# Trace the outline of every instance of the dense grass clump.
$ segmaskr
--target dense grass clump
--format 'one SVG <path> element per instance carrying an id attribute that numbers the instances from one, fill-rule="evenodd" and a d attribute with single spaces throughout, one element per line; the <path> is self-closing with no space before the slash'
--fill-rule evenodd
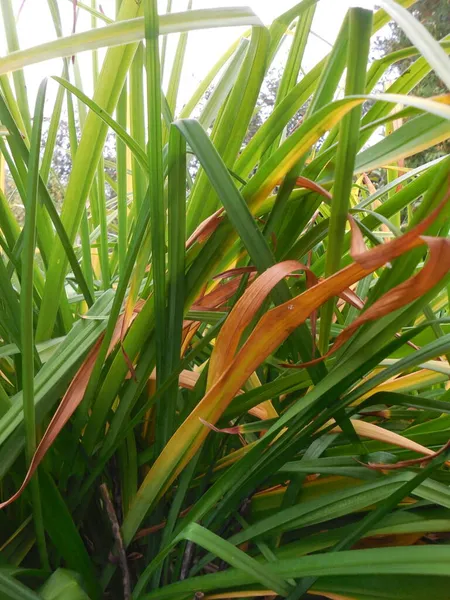
<path id="1" fill-rule="evenodd" d="M 249 8 L 195 10 L 158 16 L 156 0 L 121 0 L 114 20 L 95 4 L 75 3 L 75 9 L 91 13 L 93 29 L 64 37 L 57 0 L 47 0 L 58 39 L 27 50 L 19 50 L 11 0 L 0 0 L 9 53 L 0 59 L 0 164 L 2 175 L 0 198 L 0 591 L 1 599 L 91 600 L 312 597 L 370 600 L 429 600 L 448 600 L 450 580 L 449 395 L 450 320 L 448 316 L 450 251 L 449 155 L 409 170 L 402 161 L 450 138 L 448 97 L 421 98 L 410 93 L 432 71 L 450 88 L 449 41 L 435 41 L 408 11 L 414 0 L 382 0 L 380 11 L 350 8 L 329 55 L 306 73 L 301 68 L 318 1 L 302 0 L 266 28 Z M 237 25 L 249 27 L 214 67 L 182 109 L 178 107 L 186 44 L 194 42 L 196 29 Z M 411 47 L 369 61 L 371 39 L 392 18 L 411 40 Z M 273 110 L 254 126 L 262 88 L 281 47 L 288 48 Z M 28 98 L 22 68 L 61 57 L 62 75 L 41 83 L 36 98 Z M 85 95 L 77 52 L 92 52 L 95 92 Z M 60 181 L 54 158 L 60 156 L 58 131 L 67 131 L 68 161 Z M 413 60 L 394 82 L 387 85 L 385 74 L 405 57 Z M 168 60 L 166 36 L 180 33 L 173 61 Z M 161 89 L 163 68 L 171 70 L 168 86 Z M 44 118 L 47 97 L 53 104 L 49 123 Z M 10 193 L 22 208 L 12 210 Z"/>

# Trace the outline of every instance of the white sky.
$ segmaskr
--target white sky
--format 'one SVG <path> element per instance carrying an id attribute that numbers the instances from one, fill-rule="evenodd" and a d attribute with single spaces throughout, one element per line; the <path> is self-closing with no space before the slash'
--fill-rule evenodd
<path id="1" fill-rule="evenodd" d="M 183 104 L 190 96 L 202 78 L 221 55 L 245 28 L 234 27 L 191 32 L 189 35 L 179 101 Z M 55 38 L 55 34 L 48 7 L 47 0 L 25 0 L 18 21 L 19 42 L 22 49 L 40 44 Z M 312 31 L 332 45 L 339 29 L 346 11 L 353 0 L 321 0 L 317 5 Z M 250 6 L 265 24 L 270 24 L 273 19 L 296 4 L 297 0 L 194 0 L 192 8 L 205 8 L 233 6 Z M 62 60 L 54 60 L 25 68 L 25 74 L 29 90 L 30 102 L 33 107 L 35 93 L 40 80 L 46 76 L 61 74 Z M 311 35 L 305 56 L 304 69 L 308 70 L 329 51 L 329 44 Z M 72 0 L 58 0 L 63 22 L 65 35 L 70 34 L 72 29 Z M 89 53 L 80 55 L 80 63 L 85 81 L 85 93 L 92 94 L 90 63 Z M 90 28 L 90 15 L 80 9 L 76 31 L 81 31 Z M 115 0 L 100 0 L 101 7 L 107 15 L 114 16 Z M 173 11 L 186 10 L 187 0 L 173 0 Z M 169 48 L 176 46 L 178 34 L 169 36 Z M 0 34 L 0 51 L 3 55 L 6 51 L 4 36 Z M 12 0 L 16 16 L 23 0 Z M 161 12 L 165 11 L 166 0 L 160 0 Z M 87 4 L 91 0 L 84 0 Z"/>

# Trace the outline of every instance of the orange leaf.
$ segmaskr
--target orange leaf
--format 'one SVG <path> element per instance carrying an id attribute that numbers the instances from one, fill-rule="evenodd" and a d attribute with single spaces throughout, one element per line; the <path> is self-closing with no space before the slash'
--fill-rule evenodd
<path id="1" fill-rule="evenodd" d="M 302 269 L 308 271 L 307 267 L 296 261 L 292 260 L 275 265 L 263 273 L 248 289 L 236 304 L 223 326 L 218 336 L 215 348 L 210 360 L 208 376 L 207 389 L 211 388 L 235 354 L 242 334 L 250 323 L 272 289 L 283 279 L 294 271 Z"/>
<path id="2" fill-rule="evenodd" d="M 46 453 L 53 443 L 61 430 L 70 418 L 82 399 L 95 363 L 101 344 L 103 338 L 99 338 L 80 368 L 71 383 L 63 399 L 57 409 L 49 425 L 34 454 L 24 481 L 16 493 L 7 500 L 0 504 L 0 509 L 4 508 L 19 498 L 27 486 L 30 480 Z"/>
<path id="3" fill-rule="evenodd" d="M 103 339 L 103 334 L 95 344 L 74 377 L 50 422 L 36 450 L 30 463 L 28 471 L 22 484 L 17 492 L 7 500 L 0 504 L 0 509 L 3 509 L 19 498 L 27 486 L 40 463 L 62 429 L 68 421 L 82 400 L 96 361 Z M 116 324 L 108 351 L 108 355 L 120 340 L 122 331 L 122 325 L 125 315 L 121 315 Z M 131 324 L 138 312 L 134 312 L 129 324 Z"/>
<path id="4" fill-rule="evenodd" d="M 239 275 L 247 273 L 252 273 L 256 271 L 256 267 L 252 266 L 246 266 L 242 267 L 237 267 L 223 272 L 216 275 L 211 278 L 215 280 L 218 279 L 223 279 L 232 277 L 236 275 Z"/>
<path id="5" fill-rule="evenodd" d="M 340 298 L 341 298 L 356 308 L 360 310 L 364 309 L 364 303 L 354 291 L 349 288 L 345 290 L 339 294 Z"/>
<path id="6" fill-rule="evenodd" d="M 201 418 L 200 417 L 200 422 L 207 427 L 213 431 L 219 433 L 225 433 L 234 435 L 238 435 L 243 432 L 242 431 L 242 427 L 238 425 L 233 427 L 225 428 L 218 428 L 214 425 Z"/>
<path id="7" fill-rule="evenodd" d="M 328 357 L 341 347 L 355 332 L 361 325 L 380 318 L 408 304 L 421 297 L 431 289 L 448 273 L 450 266 L 450 240 L 443 238 L 436 238 L 421 236 L 420 240 L 428 245 L 430 250 L 430 256 L 424 267 L 415 275 L 389 291 L 371 306 L 345 329 L 340 333 L 331 349 L 323 357 L 295 366 L 302 367 L 307 367 Z"/>
<path id="8" fill-rule="evenodd" d="M 188 249 L 197 241 L 200 243 L 204 241 L 213 233 L 223 219 L 224 208 L 220 208 L 201 223 L 195 230 L 188 239 L 186 243 L 186 249 Z"/>
<path id="9" fill-rule="evenodd" d="M 321 195 L 329 201 L 333 200 L 330 192 L 318 184 L 311 180 L 301 176 L 297 177 L 296 184 L 297 187 L 301 187 L 315 192 Z"/>
<path id="10" fill-rule="evenodd" d="M 216 287 L 212 292 L 195 301 L 191 308 L 193 310 L 200 310 L 218 308 L 231 298 L 235 294 L 239 287 L 241 277 L 236 277 L 236 278 Z"/>
<path id="11" fill-rule="evenodd" d="M 254 303 L 261 305 L 265 297 L 283 274 L 295 269 L 294 265 L 275 265 L 262 274 L 246 291 L 235 305 L 222 329 L 211 359 L 215 364 L 214 372 L 205 396 L 171 438 L 152 467 L 141 487 L 146 490 L 146 507 L 162 495 L 203 443 L 208 434 L 208 428 L 204 427 L 200 418 L 214 425 L 240 388 L 260 364 L 317 308 L 387 262 L 409 250 L 429 241 L 419 238 L 438 215 L 444 202 L 421 223 L 403 236 L 382 246 L 355 255 L 358 261 L 348 266 L 289 301 L 272 309 L 264 314 L 244 344 L 234 356 L 242 332 L 251 321 L 256 311 Z M 424 284 L 429 282 L 429 272 L 422 277 Z M 437 239 L 436 244 L 440 246 L 445 240 Z M 126 535 L 132 536 L 135 531 L 125 531 Z M 433 285 L 438 279 L 433 275 Z"/>
<path id="12" fill-rule="evenodd" d="M 396 238 L 388 243 L 377 246 L 371 250 L 367 250 L 363 241 L 361 233 L 354 220 L 349 218 L 352 232 L 352 241 L 350 253 L 352 258 L 366 269 L 375 269 L 389 261 L 400 256 L 409 250 L 424 243 L 420 236 L 424 234 L 429 227 L 436 219 L 446 204 L 450 197 L 450 189 L 446 196 L 443 200 L 423 221 L 403 235 Z"/>

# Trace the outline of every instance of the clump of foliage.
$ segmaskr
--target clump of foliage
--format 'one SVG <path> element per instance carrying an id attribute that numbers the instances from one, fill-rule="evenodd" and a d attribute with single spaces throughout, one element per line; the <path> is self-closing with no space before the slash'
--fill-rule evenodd
<path id="1" fill-rule="evenodd" d="M 157 16 L 157 0 L 119 1 L 115 20 L 78 1 L 78 9 L 91 12 L 92 30 L 63 37 L 57 0 L 48 1 L 58 40 L 27 50 L 19 50 L 11 0 L 0 1 L 10 54 L 0 59 L 0 152 L 25 210 L 24 224 L 14 215 L 3 188 L 0 192 L 0 473 L 1 477 L 0 596 L 6 599 L 145 599 L 318 597 L 366 600 L 448 598 L 450 509 L 449 472 L 450 395 L 448 389 L 450 338 L 448 310 L 450 251 L 449 155 L 411 169 L 400 169 L 399 162 L 449 138 L 450 108 L 443 102 L 410 94 L 432 70 L 450 88 L 449 44 L 435 41 L 408 11 L 414 0 L 383 0 L 381 10 L 350 9 L 329 55 L 304 75 L 301 66 L 317 1 L 303 0 L 265 28 L 250 9 L 204 9 Z M 249 27 L 214 67 L 180 111 L 177 102 L 186 45 L 197 29 L 240 24 Z M 31 118 L 22 68 L 53 57 L 62 58 L 62 74 L 49 82 L 58 89 L 41 153 L 47 81 L 40 85 Z M 282 42 L 290 45 L 271 114 L 248 135 L 264 82 Z M 53 196 L 51 167 L 61 119 L 68 123 L 71 168 L 59 211 Z M 393 18 L 413 44 L 368 64 L 371 39 Z M 92 51 L 95 91 L 92 99 L 84 94 L 76 54 Z M 180 32 L 167 89 L 160 89 L 167 35 Z M 387 69 L 406 57 L 413 62 L 382 94 L 377 91 Z M 368 146 L 372 133 L 395 122 L 384 138 Z M 116 156 L 104 158 L 110 134 L 116 135 Z M 384 186 L 373 181 L 378 172 L 392 173 Z M 97 50 L 108 47 L 100 70 Z M 337 89 L 345 74 L 344 97 Z"/>

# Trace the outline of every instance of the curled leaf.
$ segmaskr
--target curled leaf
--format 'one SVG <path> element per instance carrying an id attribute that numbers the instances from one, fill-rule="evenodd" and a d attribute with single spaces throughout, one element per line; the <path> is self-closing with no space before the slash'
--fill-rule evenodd
<path id="1" fill-rule="evenodd" d="M 384 245 L 365 251 L 362 258 L 315 285 L 298 296 L 264 314 L 241 348 L 236 352 L 243 331 L 255 314 L 255 309 L 251 310 L 252 303 L 256 301 L 260 307 L 270 289 L 270 280 L 274 286 L 281 274 L 295 269 L 295 264 L 283 268 L 278 265 L 273 266 L 252 283 L 232 309 L 217 341 L 211 360 L 215 365 L 205 396 L 174 434 L 146 476 L 141 488 L 147 490 L 146 507 L 161 496 L 202 444 L 209 431 L 201 424 L 200 418 L 214 425 L 220 417 L 238 391 L 257 368 L 311 313 L 332 297 L 336 296 L 387 262 L 411 249 L 430 241 L 420 237 L 438 215 L 444 204 L 442 204 L 417 226 L 406 234 Z M 437 264 L 438 273 L 432 273 L 433 264 L 436 260 L 438 248 L 444 248 L 447 257 L 446 240 L 437 239 L 430 244 L 434 251 L 427 265 L 431 264 L 419 282 L 426 286 L 438 282 L 437 275 L 445 274 L 448 268 L 448 260 L 444 268 Z M 375 303 L 370 309 L 379 310 Z M 388 297 L 387 306 L 392 301 Z"/>
<path id="2" fill-rule="evenodd" d="M 97 341 L 91 350 L 74 377 L 53 416 L 33 456 L 24 480 L 17 492 L 8 499 L 0 504 L 0 509 L 5 508 L 20 497 L 30 481 L 37 468 L 61 431 L 71 417 L 82 400 L 97 359 L 98 354 L 103 340 L 103 334 Z M 108 351 L 108 355 L 120 341 L 122 333 L 122 325 L 124 318 L 122 314 L 116 324 Z M 135 312 L 130 320 L 130 325 L 137 314 Z"/>
<path id="3" fill-rule="evenodd" d="M 366 323 L 380 318 L 410 303 L 426 294 L 431 289 L 447 274 L 450 267 L 450 240 L 444 238 L 422 237 L 418 239 L 429 246 L 430 254 L 429 259 L 423 268 L 415 275 L 392 289 L 378 300 L 338 335 L 331 349 L 323 357 L 295 366 L 306 367 L 327 358 L 339 349 L 343 344 L 349 340 L 359 327 Z"/>
<path id="4" fill-rule="evenodd" d="M 250 323 L 272 289 L 288 275 L 297 270 L 311 271 L 306 266 L 296 261 L 292 260 L 280 263 L 264 272 L 248 289 L 235 306 L 222 328 L 218 337 L 216 345 L 210 361 L 207 387 L 211 388 L 236 352 L 240 338 L 245 329 Z"/>
<path id="5" fill-rule="evenodd" d="M 204 241 L 214 232 L 222 220 L 223 218 L 224 208 L 220 208 L 201 223 L 194 231 L 188 239 L 186 243 L 186 249 L 188 249 L 196 242 L 202 243 Z"/>
<path id="6" fill-rule="evenodd" d="M 242 429 L 240 426 L 236 426 L 228 428 L 217 428 L 216 426 L 201 418 L 199 418 L 200 422 L 207 427 L 213 431 L 219 433 L 225 433 L 234 435 L 238 435 L 242 433 Z"/>
<path id="7" fill-rule="evenodd" d="M 230 278 L 231 277 L 248 273 L 254 273 L 257 269 L 253 266 L 245 266 L 243 267 L 237 267 L 223 272 L 213 276 L 213 280 Z"/>
<path id="8" fill-rule="evenodd" d="M 428 448 L 406 437 L 394 432 L 378 426 L 369 422 L 355 419 L 351 421 L 356 433 L 360 436 L 402 448 L 428 456 L 434 455 L 434 452 Z M 341 432 L 341 427 L 337 426 L 330 431 L 333 432 Z"/>
<path id="9" fill-rule="evenodd" d="M 305 177 L 299 176 L 296 181 L 296 186 L 299 187 L 304 188 L 317 193 L 324 197 L 328 202 L 332 200 L 332 196 L 330 192 L 318 184 L 311 180 Z"/>
<path id="10" fill-rule="evenodd" d="M 402 461 L 392 464 L 374 463 L 364 463 L 360 461 L 356 461 L 370 469 L 375 470 L 397 470 L 403 468 L 407 468 L 418 465 L 423 466 L 427 462 L 435 458 L 447 450 L 450 446 L 450 439 L 441 449 L 435 452 L 430 452 L 427 456 L 415 459 L 408 460 Z"/>

